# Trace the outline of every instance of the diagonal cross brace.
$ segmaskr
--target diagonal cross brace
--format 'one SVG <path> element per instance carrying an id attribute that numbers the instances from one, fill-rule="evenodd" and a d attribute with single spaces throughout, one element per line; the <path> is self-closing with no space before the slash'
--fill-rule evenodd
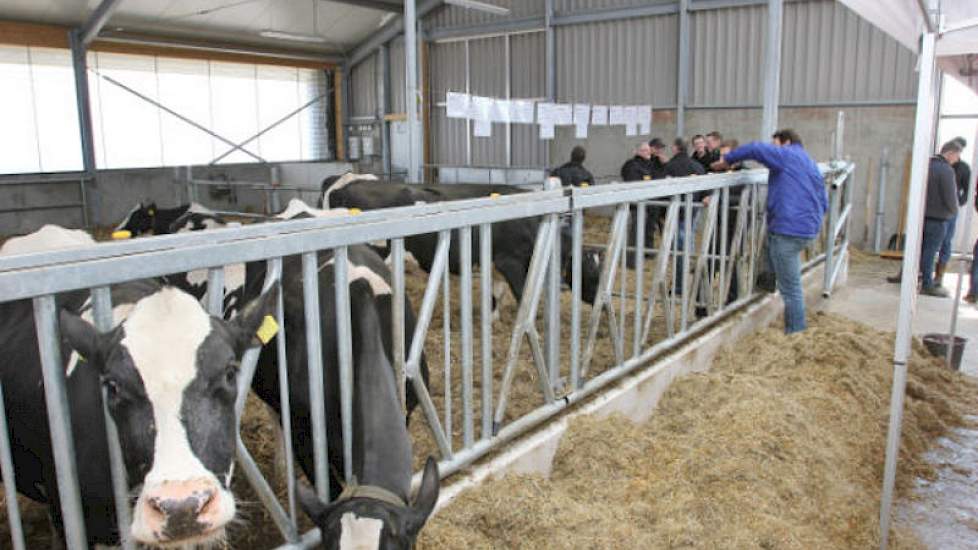
<path id="1" fill-rule="evenodd" d="M 678 217 L 680 205 L 680 197 L 673 197 L 668 207 L 659 252 L 656 258 L 656 264 L 649 292 L 649 299 L 645 314 L 641 339 L 643 343 L 648 340 L 654 315 L 657 293 L 661 294 L 662 303 L 667 304 L 669 292 L 666 285 L 670 258 L 670 251 L 678 233 Z M 667 325 L 671 335 L 674 325 L 674 312 L 672 307 L 666 307 Z"/>
<path id="2" fill-rule="evenodd" d="M 593 355 L 602 312 L 607 312 L 610 333 L 618 365 L 623 362 L 623 349 L 622 340 L 624 327 L 619 325 L 611 299 L 618 265 L 623 254 L 627 239 L 628 204 L 620 204 L 617 209 L 612 224 L 612 231 L 606 251 L 598 286 L 598 290 L 589 320 L 589 330 L 581 365 L 581 377 L 586 376 Z"/>

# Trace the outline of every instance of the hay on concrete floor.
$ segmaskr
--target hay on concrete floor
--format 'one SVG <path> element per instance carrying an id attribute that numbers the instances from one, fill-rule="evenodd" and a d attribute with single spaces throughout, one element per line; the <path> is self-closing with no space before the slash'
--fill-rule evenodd
<path id="1" fill-rule="evenodd" d="M 639 426 L 620 418 L 576 420 L 562 441 L 550 480 L 532 476 L 509 476 L 467 492 L 432 519 L 421 537 L 420 548 L 849 548 L 869 548 L 878 546 L 878 511 L 890 387 L 893 336 L 833 315 L 814 315 L 808 332 L 786 337 L 776 326 L 745 340 L 734 350 L 718 355 L 710 372 L 686 376 L 672 384 L 649 423 Z M 898 482 L 898 493 L 906 495 L 915 476 L 932 477 L 933 469 L 920 456 L 936 439 L 976 410 L 975 381 L 943 368 L 915 342 L 910 370 Z M 896 529 L 892 548 L 918 548 L 922 546 L 907 530 Z"/>

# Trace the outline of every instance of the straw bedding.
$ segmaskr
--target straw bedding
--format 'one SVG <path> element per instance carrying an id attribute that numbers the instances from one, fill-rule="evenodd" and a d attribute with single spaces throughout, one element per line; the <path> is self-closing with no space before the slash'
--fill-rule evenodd
<path id="1" fill-rule="evenodd" d="M 833 315 L 814 315 L 808 332 L 787 337 L 774 327 L 744 340 L 737 348 L 718 355 L 710 372 L 679 378 L 667 392 L 650 422 L 639 426 L 620 418 L 577 418 L 560 445 L 551 479 L 530 476 L 509 476 L 467 492 L 432 519 L 421 537 L 420 548 L 749 548 L 868 548 L 878 546 L 878 510 L 888 409 L 893 336 Z M 939 437 L 976 410 L 975 381 L 945 369 L 915 342 L 910 367 L 897 493 L 906 495 L 915 477 L 933 478 L 934 468 L 922 459 L 922 453 Z M 897 529 L 894 548 L 923 547 L 908 531 Z"/>

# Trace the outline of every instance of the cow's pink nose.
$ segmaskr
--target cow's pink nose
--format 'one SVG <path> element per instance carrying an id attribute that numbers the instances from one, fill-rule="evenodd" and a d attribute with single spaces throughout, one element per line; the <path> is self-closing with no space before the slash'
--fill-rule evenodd
<path id="1" fill-rule="evenodd" d="M 145 491 L 141 500 L 143 507 L 143 518 L 150 532 L 154 533 L 160 541 L 175 540 L 196 536 L 207 532 L 218 526 L 215 522 L 218 511 L 217 498 L 218 488 L 213 482 L 206 480 L 165 481 Z"/>

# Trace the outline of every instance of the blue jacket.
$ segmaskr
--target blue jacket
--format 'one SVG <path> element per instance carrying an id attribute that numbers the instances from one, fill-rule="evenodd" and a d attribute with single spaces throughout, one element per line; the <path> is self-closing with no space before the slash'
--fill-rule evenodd
<path id="1" fill-rule="evenodd" d="M 779 146 L 758 142 L 752 142 L 735 149 L 724 156 L 725 161 L 731 164 L 745 160 L 754 160 L 769 168 L 768 192 L 766 205 L 768 230 L 778 234 L 806 238 L 812 238 L 818 235 L 828 203 L 824 180 L 816 164 L 800 145 Z"/>

